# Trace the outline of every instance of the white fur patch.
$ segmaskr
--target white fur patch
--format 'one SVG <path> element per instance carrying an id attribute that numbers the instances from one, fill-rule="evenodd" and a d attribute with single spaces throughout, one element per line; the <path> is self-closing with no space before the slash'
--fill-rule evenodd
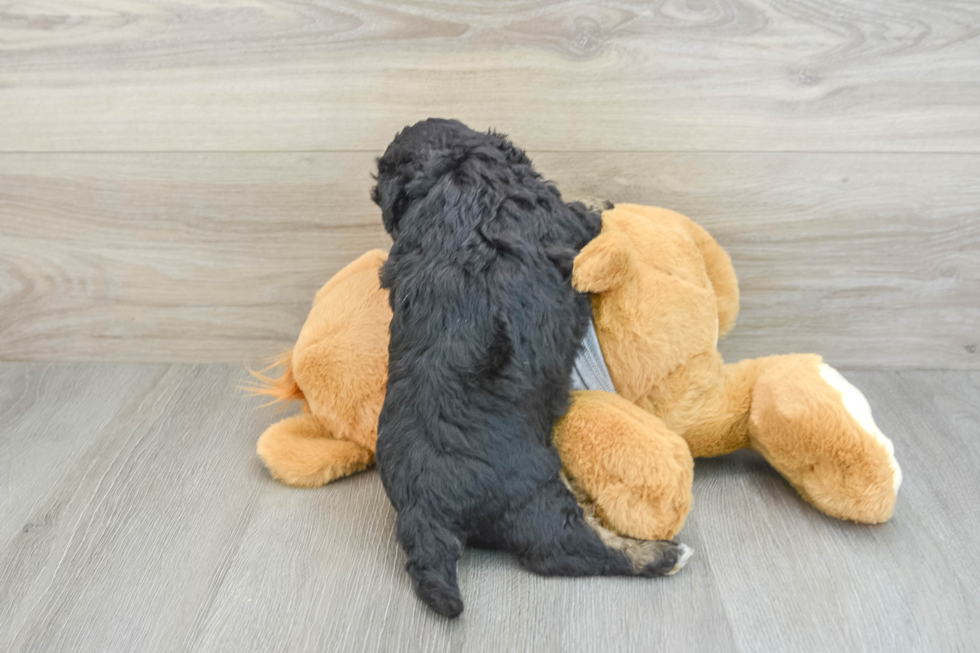
<path id="1" fill-rule="evenodd" d="M 670 571 L 666 572 L 667 576 L 673 575 L 682 568 L 693 555 L 693 550 L 685 544 L 679 544 L 681 551 L 681 556 L 675 565 Z"/>
<path id="2" fill-rule="evenodd" d="M 717 347 L 718 346 L 720 330 L 720 321 L 717 317 L 716 320 L 715 338 L 714 336 L 715 343 L 715 347 Z"/>
<path id="3" fill-rule="evenodd" d="M 845 408 L 859 424 L 862 429 L 872 436 L 884 447 L 888 454 L 893 473 L 894 490 L 897 493 L 902 481 L 902 472 L 894 456 L 894 446 L 890 439 L 885 436 L 877 426 L 873 419 L 870 405 L 864 395 L 841 375 L 836 369 L 826 364 L 820 364 L 820 375 L 826 382 L 841 393 L 843 402 Z"/>

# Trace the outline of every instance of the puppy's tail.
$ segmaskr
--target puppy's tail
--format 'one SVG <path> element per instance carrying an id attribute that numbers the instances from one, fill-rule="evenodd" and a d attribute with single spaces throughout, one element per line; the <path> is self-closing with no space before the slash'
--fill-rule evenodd
<path id="1" fill-rule="evenodd" d="M 456 579 L 445 576 L 434 570 L 416 570 L 406 567 L 412 579 L 416 595 L 434 611 L 447 618 L 457 618 L 462 612 L 464 607 L 459 587 Z"/>
<path id="2" fill-rule="evenodd" d="M 457 618 L 463 610 L 464 605 L 458 584 L 456 567 L 462 544 L 452 529 L 439 523 L 426 511 L 415 508 L 399 512 L 396 521 L 396 530 L 399 542 L 407 555 L 406 570 L 411 578 L 416 595 L 438 614 L 450 618 Z"/>
<path id="3" fill-rule="evenodd" d="M 241 387 L 241 389 L 255 396 L 265 396 L 273 398 L 266 405 L 281 403 L 287 404 L 293 401 L 300 401 L 305 402 L 305 396 L 293 376 L 292 361 L 292 350 L 287 350 L 271 365 L 259 371 L 248 369 L 256 384 Z M 270 370 L 277 367 L 285 368 L 279 377 L 273 377 L 264 374 Z"/>

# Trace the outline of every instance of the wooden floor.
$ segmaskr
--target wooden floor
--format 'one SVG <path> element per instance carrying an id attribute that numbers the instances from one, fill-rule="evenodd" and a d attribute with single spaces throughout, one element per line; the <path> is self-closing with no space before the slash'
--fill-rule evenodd
<path id="1" fill-rule="evenodd" d="M 980 561 L 975 550 L 980 534 L 980 405 L 980 373 L 963 371 L 851 371 L 848 376 L 867 393 L 880 427 L 893 439 L 905 476 L 894 518 L 884 526 L 861 526 L 829 519 L 807 506 L 759 457 L 749 453 L 696 462 L 695 508 L 679 538 L 696 550 L 685 570 L 671 579 L 545 579 L 528 574 L 505 555 L 468 550 L 459 567 L 467 610 L 456 623 L 428 613 L 413 595 L 392 530 L 394 516 L 373 470 L 319 490 L 293 490 L 270 479 L 254 454 L 254 440 L 275 415 L 244 400 L 235 386 L 246 379 L 240 366 L 218 365 L 0 363 L 0 650 L 7 651 L 745 651 L 975 651 L 980 645 Z"/>

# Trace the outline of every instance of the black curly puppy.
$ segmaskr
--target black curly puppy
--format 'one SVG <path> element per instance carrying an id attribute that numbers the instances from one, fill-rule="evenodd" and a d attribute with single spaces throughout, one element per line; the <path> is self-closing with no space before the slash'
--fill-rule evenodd
<path id="1" fill-rule="evenodd" d="M 387 392 L 380 416 L 376 460 L 385 489 L 397 513 L 397 537 L 408 558 L 406 567 L 418 596 L 440 615 L 457 617 L 463 608 L 455 567 L 464 544 L 508 550 L 532 571 L 550 575 L 664 575 L 677 569 L 686 559 L 689 549 L 676 543 L 628 540 L 590 526 L 561 476 L 559 456 L 550 439 L 554 420 L 566 410 L 572 364 L 591 315 L 588 296 L 573 291 L 570 282 L 574 256 L 600 229 L 600 218 L 579 204 L 566 205 L 555 187 L 542 180 L 525 154 L 497 133 L 477 133 L 459 122 L 431 119 L 402 130 L 379 160 L 373 199 L 382 209 L 383 223 L 395 242 L 381 273 L 382 286 L 390 291 L 391 321 Z"/>

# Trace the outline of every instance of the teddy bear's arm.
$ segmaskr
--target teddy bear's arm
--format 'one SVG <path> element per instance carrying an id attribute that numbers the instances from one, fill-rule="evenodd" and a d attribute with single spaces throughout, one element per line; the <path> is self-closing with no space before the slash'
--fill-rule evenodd
<path id="1" fill-rule="evenodd" d="M 616 394 L 599 391 L 572 392 L 572 403 L 568 412 L 555 426 L 554 437 L 568 480 L 594 503 L 595 512 L 608 528 L 634 538 L 654 540 L 670 539 L 681 529 L 691 506 L 692 497 L 693 461 L 685 441 L 666 427 L 662 421 Z"/>
<path id="2" fill-rule="evenodd" d="M 630 271 L 633 263 L 631 259 L 632 245 L 624 234 L 606 230 L 587 244 L 574 259 L 572 283 L 573 287 L 580 292 L 596 293 L 605 292 L 621 284 Z"/>

